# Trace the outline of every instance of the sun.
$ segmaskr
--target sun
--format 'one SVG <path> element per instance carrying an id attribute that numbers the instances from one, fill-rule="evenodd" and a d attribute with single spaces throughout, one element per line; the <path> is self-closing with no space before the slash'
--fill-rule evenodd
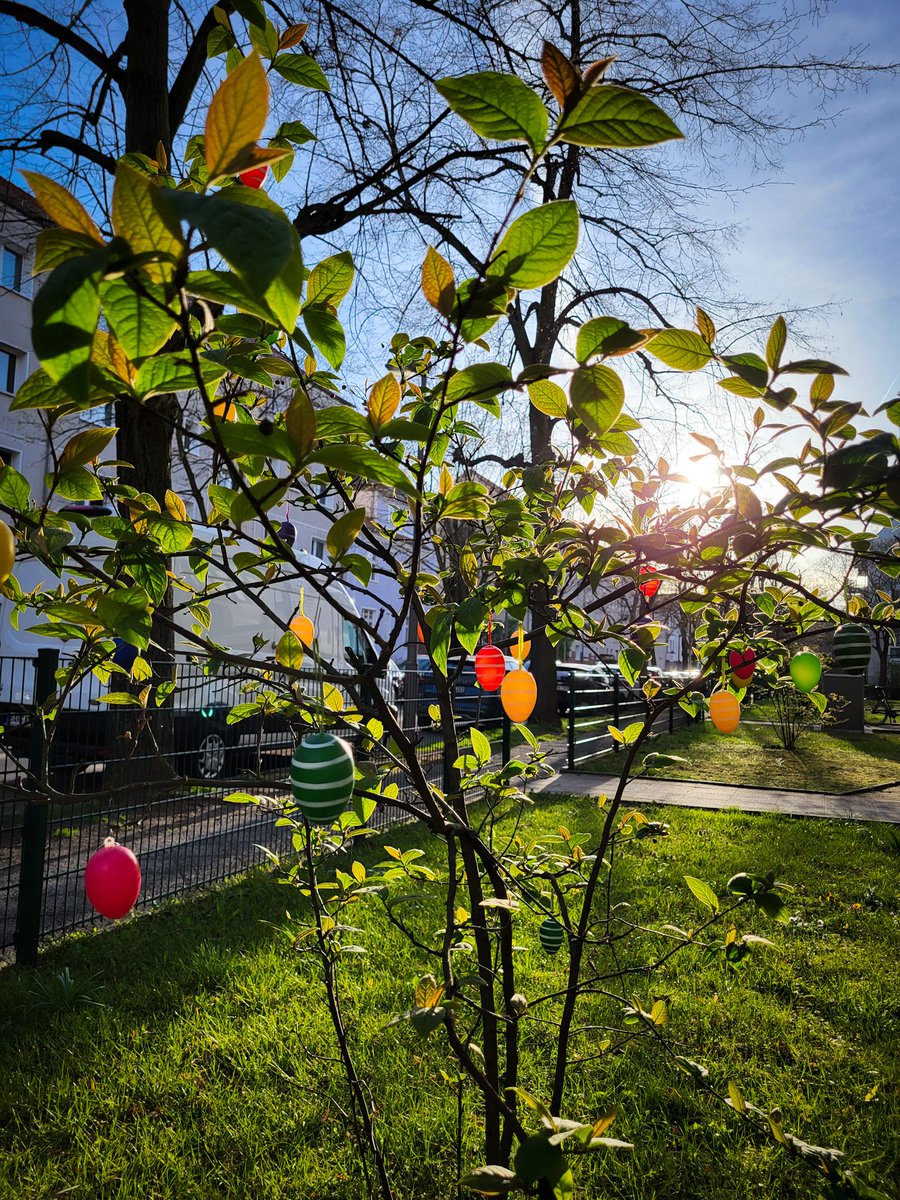
<path id="1" fill-rule="evenodd" d="M 726 479 L 720 462 L 713 454 L 695 455 L 685 451 L 676 461 L 671 473 L 683 478 L 684 482 L 670 484 L 670 498 L 675 503 L 684 507 L 698 503 L 722 486 Z"/>

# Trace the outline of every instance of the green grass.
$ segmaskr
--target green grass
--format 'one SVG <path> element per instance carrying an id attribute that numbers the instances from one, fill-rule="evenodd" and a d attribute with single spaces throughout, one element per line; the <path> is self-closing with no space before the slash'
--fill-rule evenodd
<path id="1" fill-rule="evenodd" d="M 107 932 L 73 938 L 45 952 L 39 969 L 0 971 L 0 1197 L 164 1200 L 289 1200 L 357 1200 L 367 1194 L 352 1157 L 332 1038 L 311 960 L 293 951 L 281 934 L 285 909 L 300 910 L 300 898 L 262 872 L 190 902 L 174 904 Z M 900 1006 L 896 984 L 898 851 L 884 826 L 666 809 L 649 815 L 672 822 L 669 839 L 633 845 L 620 855 L 615 893 L 635 920 L 689 926 L 700 918 L 682 876 L 698 875 L 718 888 L 738 869 L 772 869 L 795 887 L 788 927 L 755 917 L 746 924 L 773 940 L 776 948 L 756 953 L 738 977 L 686 950 L 651 987 L 670 998 L 669 1034 L 679 1052 L 706 1064 L 720 1088 L 734 1078 L 749 1101 L 783 1108 L 785 1128 L 815 1143 L 840 1146 L 893 1195 L 897 1180 Z M 817 1175 L 743 1127 L 735 1115 L 699 1093 L 650 1045 L 596 1058 L 597 1034 L 586 1031 L 574 1049 L 587 1057 L 572 1073 L 564 1115 L 590 1118 L 618 1105 L 613 1134 L 636 1144 L 633 1154 L 597 1157 L 578 1177 L 578 1196 L 646 1200 L 816 1200 Z M 439 1035 L 422 1042 L 407 1025 L 385 1030 L 391 1015 L 411 1004 L 412 979 L 430 966 L 421 952 L 407 948 L 373 899 L 352 914 L 367 955 L 349 961 L 343 972 L 346 1012 L 360 1069 L 372 1092 L 400 1200 L 455 1197 L 454 1103 L 440 1071 L 453 1072 Z M 561 986 L 565 954 L 550 959 L 537 948 L 535 919 L 519 915 L 519 989 L 532 998 Z M 551 1003 L 525 1018 L 522 1085 L 545 1095 L 554 1039 Z M 526 818 L 531 832 L 553 831 L 561 824 L 596 834 L 601 816 L 588 800 L 541 800 Z M 617 1006 L 595 998 L 579 1012 L 582 1025 L 617 1023 Z M 54 989 L 53 980 L 66 966 L 83 993 L 106 1007 L 62 1000 L 80 989 Z M 464 1119 L 466 1164 L 475 1164 L 478 1118 L 473 1105 Z M 426 939 L 442 922 L 431 903 L 413 919 Z M 429 843 L 423 834 L 401 828 L 385 839 L 399 847 Z M 382 853 L 374 842 L 359 857 L 377 863 Z M 634 993 L 648 1002 L 647 983 L 635 978 Z"/>
<path id="2" fill-rule="evenodd" d="M 709 723 L 688 727 L 673 734 L 660 736 L 652 745 L 652 751 L 683 757 L 687 762 L 662 764 L 647 771 L 648 777 L 655 778 L 716 782 L 785 789 L 842 793 L 900 782 L 900 736 L 872 734 L 845 736 L 815 732 L 804 733 L 795 751 L 784 751 L 770 726 L 742 723 L 732 735 L 719 734 Z M 601 773 L 615 773 L 621 766 L 621 756 L 605 755 L 591 761 L 582 769 Z"/>

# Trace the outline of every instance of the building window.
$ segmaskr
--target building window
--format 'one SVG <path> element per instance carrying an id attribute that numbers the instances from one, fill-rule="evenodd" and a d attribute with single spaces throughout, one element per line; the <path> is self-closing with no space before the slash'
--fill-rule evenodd
<path id="1" fill-rule="evenodd" d="M 326 549 L 325 541 L 318 538 L 313 538 L 311 544 L 311 552 L 314 557 L 324 560 Z"/>
<path id="2" fill-rule="evenodd" d="M 2 264 L 0 264 L 0 282 L 4 288 L 17 292 L 23 292 L 23 255 L 8 247 L 3 247 L 2 256 Z"/>
<path id="3" fill-rule="evenodd" d="M 371 628 L 375 626 L 377 622 L 377 610 L 373 608 L 363 607 L 361 613 L 362 617 L 366 624 Z"/>
<path id="4" fill-rule="evenodd" d="M 17 383 L 17 356 L 11 351 L 4 349 L 0 349 L 0 390 L 10 394 L 15 394 Z"/>
<path id="5" fill-rule="evenodd" d="M 82 410 L 78 415 L 80 419 L 92 425 L 101 425 L 108 426 L 112 424 L 113 418 L 113 402 L 111 401 L 104 404 L 96 406 L 86 410 Z"/>

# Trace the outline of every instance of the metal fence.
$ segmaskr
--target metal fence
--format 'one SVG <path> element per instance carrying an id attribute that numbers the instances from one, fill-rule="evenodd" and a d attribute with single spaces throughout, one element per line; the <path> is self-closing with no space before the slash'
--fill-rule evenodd
<path id="1" fill-rule="evenodd" d="M 228 803 L 224 797 L 238 789 L 278 799 L 288 796 L 289 755 L 307 726 L 278 716 L 253 713 L 236 723 L 232 709 L 277 696 L 273 673 L 262 668 L 239 670 L 214 663 L 178 662 L 171 677 L 172 693 L 161 708 L 111 705 L 102 696 L 129 689 L 122 673 L 105 682 L 90 675 L 60 701 L 59 651 L 45 648 L 33 659 L 0 659 L 0 955 L 34 963 L 40 942 L 102 921 L 87 901 L 82 881 L 88 857 L 111 835 L 138 856 L 143 878 L 138 908 L 216 883 L 266 861 L 263 846 L 278 853 L 291 850 L 290 829 L 276 826 L 278 810 Z M 567 766 L 570 770 L 616 746 L 607 729 L 647 718 L 643 696 L 618 682 L 602 689 L 575 678 L 568 693 Z M 435 681 L 427 671 L 413 670 L 386 679 L 399 724 L 415 743 L 417 760 L 429 782 L 443 787 L 448 766 L 442 733 L 434 719 Z M 503 715 L 498 694 L 480 690 L 468 665 L 454 684 L 454 712 L 461 737 L 474 725 L 497 742 L 502 763 L 510 761 L 510 723 Z M 407 815 L 387 801 L 379 805 L 369 824 L 381 828 Z M 402 802 L 416 804 L 419 794 L 400 769 L 392 774 Z M 44 773 L 56 796 L 49 802 L 37 794 L 33 780 Z M 658 732 L 676 729 L 690 719 L 676 707 Z M 38 719 L 38 709 L 48 700 L 57 707 L 53 720 Z M 344 722 L 340 732 L 359 745 L 360 727 Z M 305 690 L 323 686 L 322 677 L 309 676 Z M 384 750 L 368 751 L 377 763 L 387 763 Z"/>
<path id="2" fill-rule="evenodd" d="M 570 771 L 601 755 L 620 750 L 620 745 L 609 732 L 609 725 L 622 729 L 635 721 L 646 722 L 650 713 L 650 706 L 640 690 L 631 688 L 616 676 L 612 677 L 612 686 L 604 686 L 589 679 L 578 678 L 573 672 L 569 680 L 566 710 L 566 769 Z M 694 719 L 675 704 L 657 717 L 651 729 L 652 734 L 671 733 L 692 723 Z"/>
<path id="3" fill-rule="evenodd" d="M 225 802 L 225 796 L 240 788 L 277 799 L 286 797 L 290 754 L 306 726 L 282 718 L 253 716 L 233 724 L 227 716 L 234 707 L 275 693 L 271 673 L 184 662 L 177 664 L 172 695 L 159 710 L 107 704 L 100 697 L 124 688 L 121 673 L 105 683 L 91 675 L 69 694 L 51 722 L 36 719 L 37 706 L 58 693 L 59 652 L 48 648 L 33 659 L 0 659 L 0 940 L 0 954 L 33 963 L 40 942 L 102 921 L 87 901 L 82 879 L 88 857 L 111 835 L 139 857 L 143 879 L 138 908 L 218 882 L 265 861 L 264 846 L 279 853 L 290 849 L 290 829 L 276 826 L 277 810 Z M 417 671 L 394 677 L 392 702 L 401 725 L 415 739 L 417 759 L 430 782 L 442 786 L 446 767 L 443 738 L 429 711 L 436 699 L 433 681 Z M 498 697 L 479 691 L 464 673 L 455 686 L 454 704 L 461 733 L 472 725 L 501 737 L 501 752 L 509 759 L 509 723 L 503 719 Z M 65 798 L 56 802 L 28 798 L 33 776 L 45 769 L 50 785 Z M 369 824 L 380 827 L 405 816 L 397 807 L 381 804 Z M 402 772 L 394 773 L 401 801 L 414 802 L 417 794 Z M 340 733 L 358 744 L 360 728 L 344 721 Z M 308 687 L 322 687 L 322 679 L 310 676 Z"/>

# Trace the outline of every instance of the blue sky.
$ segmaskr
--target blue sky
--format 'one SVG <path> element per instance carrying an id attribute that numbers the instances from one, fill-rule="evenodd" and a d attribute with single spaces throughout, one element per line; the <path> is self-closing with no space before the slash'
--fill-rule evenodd
<path id="1" fill-rule="evenodd" d="M 738 289 L 746 296 L 772 302 L 772 308 L 829 304 L 832 310 L 811 324 L 817 349 L 850 371 L 850 379 L 841 383 L 841 396 L 873 408 L 900 389 L 900 226 L 897 209 L 900 186 L 900 85 L 897 78 L 879 77 L 862 93 L 849 93 L 832 102 L 834 110 L 844 110 L 832 126 L 812 131 L 783 151 L 783 172 L 766 188 L 747 192 L 721 211 L 744 226 L 744 236 L 726 262 Z M 839 54 L 849 44 L 869 44 L 872 59 L 900 61 L 900 0 L 841 0 L 809 41 L 822 58 Z M 785 95 L 783 109 L 790 113 L 790 95 Z M 792 110 L 802 117 L 804 108 L 795 102 Z"/>

